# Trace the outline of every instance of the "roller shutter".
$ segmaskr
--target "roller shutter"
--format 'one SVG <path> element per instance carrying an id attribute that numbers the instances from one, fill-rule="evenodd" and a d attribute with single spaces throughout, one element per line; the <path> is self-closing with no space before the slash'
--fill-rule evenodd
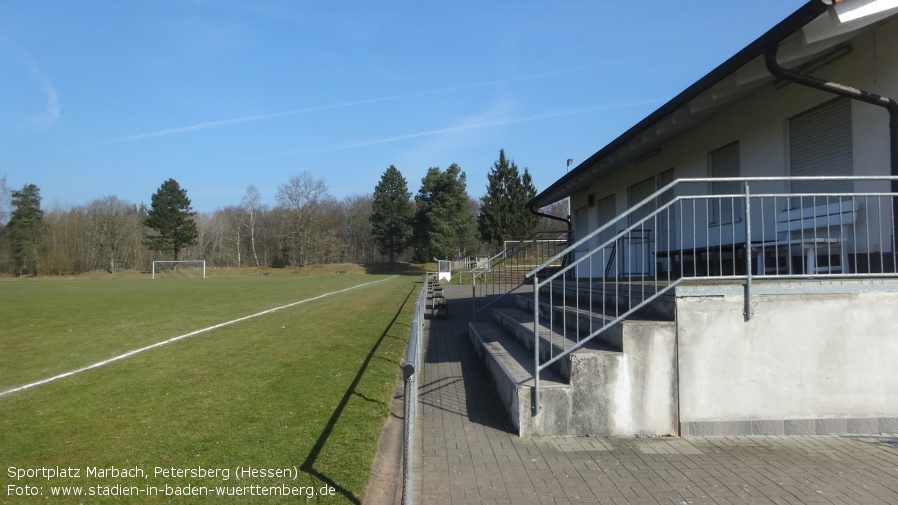
<path id="1" fill-rule="evenodd" d="M 790 175 L 794 177 L 803 176 L 853 176 L 853 164 L 851 102 L 846 98 L 841 98 L 829 102 L 789 119 L 789 153 Z M 817 193 L 852 192 L 852 181 L 792 181 L 791 193 Z"/>

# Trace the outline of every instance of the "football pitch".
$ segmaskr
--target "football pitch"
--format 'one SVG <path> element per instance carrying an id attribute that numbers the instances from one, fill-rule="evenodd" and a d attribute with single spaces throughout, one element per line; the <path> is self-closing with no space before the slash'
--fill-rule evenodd
<path id="1" fill-rule="evenodd" d="M 357 503 L 361 501 L 409 332 L 415 296 L 421 285 L 419 276 L 335 274 L 312 276 L 264 276 L 156 279 L 40 279 L 0 280 L 0 503 L 278 503 L 282 502 Z"/>

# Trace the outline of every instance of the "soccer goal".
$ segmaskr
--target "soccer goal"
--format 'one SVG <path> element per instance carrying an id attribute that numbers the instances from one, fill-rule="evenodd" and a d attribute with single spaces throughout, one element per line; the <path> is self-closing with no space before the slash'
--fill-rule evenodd
<path id="1" fill-rule="evenodd" d="M 205 260 L 156 260 L 152 262 L 152 279 L 156 279 L 157 275 L 165 273 L 170 276 L 189 277 L 199 277 L 206 278 L 206 265 Z"/>

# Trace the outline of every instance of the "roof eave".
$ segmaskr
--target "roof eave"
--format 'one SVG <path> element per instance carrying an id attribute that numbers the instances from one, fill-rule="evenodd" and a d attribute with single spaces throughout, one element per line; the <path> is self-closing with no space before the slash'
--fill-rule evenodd
<path id="1" fill-rule="evenodd" d="M 713 86 L 763 54 L 766 46 L 771 43 L 777 43 L 796 32 L 829 9 L 833 2 L 826 0 L 811 0 L 767 32 L 645 118 L 541 192 L 528 203 L 530 207 L 536 209 L 544 207 L 564 198 L 582 183 L 595 177 L 594 168 L 603 160 L 637 137 L 698 97 Z M 621 163 L 628 161 L 632 158 L 621 158 Z M 633 158 L 640 156 L 643 153 L 635 153 Z"/>

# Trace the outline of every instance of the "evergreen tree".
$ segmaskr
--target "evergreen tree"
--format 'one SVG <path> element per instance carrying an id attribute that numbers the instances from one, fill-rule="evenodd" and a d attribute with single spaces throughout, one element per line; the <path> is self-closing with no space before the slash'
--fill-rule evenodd
<path id="1" fill-rule="evenodd" d="M 395 166 L 391 165 L 383 174 L 373 193 L 372 212 L 370 219 L 372 226 L 372 234 L 380 252 L 390 257 L 390 263 L 394 263 L 396 256 L 402 253 L 407 247 L 412 235 L 412 220 L 414 215 L 411 203 L 411 194 L 408 190 L 406 180 Z"/>
<path id="2" fill-rule="evenodd" d="M 196 244 L 198 240 L 198 233 L 197 226 L 193 218 L 196 213 L 192 211 L 190 199 L 188 198 L 186 189 L 182 189 L 176 181 L 170 178 L 166 180 L 151 198 L 151 205 L 144 222 L 145 226 L 153 231 L 146 236 L 144 244 L 152 250 L 164 252 L 172 252 L 174 260 L 178 261 L 180 252 L 183 248 Z"/>
<path id="3" fill-rule="evenodd" d="M 501 250 L 505 241 L 523 239 L 535 229 L 539 222 L 539 217 L 528 210 L 526 204 L 537 195 L 529 172 L 525 167 L 523 177 L 519 172 L 517 165 L 507 159 L 504 150 L 500 150 L 499 159 L 495 162 L 488 176 L 487 193 L 481 198 L 481 205 L 477 220 L 478 230 L 483 241 Z"/>
<path id="4" fill-rule="evenodd" d="M 16 275 L 23 275 L 27 273 L 38 275 L 38 261 L 40 252 L 44 243 L 46 225 L 43 220 L 44 213 L 40 206 L 41 200 L 38 187 L 33 184 L 27 184 L 20 190 L 11 192 L 11 204 L 13 208 L 5 230 L 8 235 Z"/>
<path id="5" fill-rule="evenodd" d="M 474 244 L 474 217 L 469 205 L 469 198 L 466 191 L 466 176 L 457 164 L 453 164 L 443 172 L 437 167 L 430 168 L 423 179 L 421 188 L 415 198 L 417 210 L 414 222 L 415 248 L 415 260 L 423 262 L 435 259 L 453 259 L 465 256 Z"/>

